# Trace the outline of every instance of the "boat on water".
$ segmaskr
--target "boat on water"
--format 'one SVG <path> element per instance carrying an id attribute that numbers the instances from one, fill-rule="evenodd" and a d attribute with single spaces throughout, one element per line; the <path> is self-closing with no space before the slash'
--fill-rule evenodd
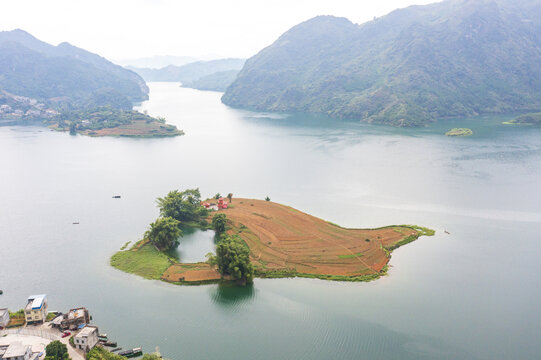
<path id="1" fill-rule="evenodd" d="M 99 340 L 104 340 L 106 341 L 108 339 L 107 334 L 99 334 L 98 337 Z"/>
<path id="2" fill-rule="evenodd" d="M 118 199 L 122 197 L 119 195 L 114 195 L 112 198 Z"/>
<path id="3" fill-rule="evenodd" d="M 77 225 L 80 223 L 78 222 L 74 222 L 71 224 Z"/>
<path id="4" fill-rule="evenodd" d="M 121 348 L 123 347 L 119 347 L 115 348 L 109 351 L 111 352 L 115 352 L 123 349 Z"/>
<path id="5" fill-rule="evenodd" d="M 117 347 L 117 342 L 115 341 L 109 341 L 101 340 L 99 341 L 103 346 L 112 347 Z"/>
<path id="6" fill-rule="evenodd" d="M 142 347 L 138 347 L 130 350 L 127 350 L 118 352 L 118 355 L 124 356 L 129 358 L 138 356 L 142 355 Z"/>

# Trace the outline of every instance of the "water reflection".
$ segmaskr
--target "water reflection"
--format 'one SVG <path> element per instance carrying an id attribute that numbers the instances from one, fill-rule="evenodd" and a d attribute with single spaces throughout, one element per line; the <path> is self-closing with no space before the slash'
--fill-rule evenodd
<path id="1" fill-rule="evenodd" d="M 256 291 L 253 284 L 248 284 L 243 286 L 227 283 L 219 284 L 215 287 L 210 290 L 210 294 L 213 302 L 221 306 L 229 308 L 234 308 L 238 306 L 242 303 L 247 303 L 245 302 L 252 301 L 256 296 Z"/>
<path id="2" fill-rule="evenodd" d="M 183 237 L 180 238 L 180 245 L 175 249 L 171 249 L 168 253 L 168 255 L 181 262 L 189 263 L 205 261 L 206 260 L 205 255 L 210 252 L 215 253 L 215 232 L 212 230 L 204 230 L 196 228 L 186 227 L 182 227 Z"/>

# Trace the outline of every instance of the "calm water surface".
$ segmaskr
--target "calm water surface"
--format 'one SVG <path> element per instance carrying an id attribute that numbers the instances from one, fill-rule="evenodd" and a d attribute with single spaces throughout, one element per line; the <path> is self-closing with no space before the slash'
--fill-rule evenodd
<path id="1" fill-rule="evenodd" d="M 541 240 L 541 129 L 500 125 L 506 117 L 479 117 L 470 126 L 475 136 L 451 139 L 442 135 L 448 129 L 468 124 L 467 119 L 448 120 L 421 130 L 396 129 L 298 114 L 278 115 L 230 109 L 220 103 L 220 94 L 181 88 L 172 83 L 152 83 L 150 100 L 140 107 L 153 115 L 162 116 L 186 131 L 186 136 L 169 139 L 93 138 L 56 133 L 40 127 L 0 126 L 0 289 L 0 307 L 21 308 L 29 294 L 47 292 L 51 309 L 63 310 L 82 305 L 89 308 L 97 324 L 124 348 L 140 345 L 152 352 L 157 345 L 168 359 L 534 359 L 541 353 L 540 260 Z M 126 242 L 140 239 L 148 224 L 158 216 L 154 200 L 174 188 L 199 187 L 205 196 L 231 192 L 240 197 L 270 198 L 344 226 L 363 227 L 410 223 L 436 228 L 437 236 L 419 240 L 393 252 L 390 275 L 372 283 L 344 283 L 307 279 L 256 280 L 251 288 L 235 288 L 216 285 L 181 287 L 135 277 L 108 267 L 109 257 Z M 177 255 L 187 261 L 201 260 L 213 245 L 212 232 L 196 231 L 187 235 Z"/>

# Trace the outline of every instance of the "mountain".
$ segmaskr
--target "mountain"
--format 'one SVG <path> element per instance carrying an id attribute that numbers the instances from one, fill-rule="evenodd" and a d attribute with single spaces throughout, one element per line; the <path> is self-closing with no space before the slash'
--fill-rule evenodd
<path id="1" fill-rule="evenodd" d="M 166 55 L 162 56 L 156 56 L 140 58 L 132 59 L 124 59 L 113 61 L 120 65 L 125 67 L 146 68 L 150 68 L 157 69 L 165 67 L 169 65 L 181 66 L 190 63 L 195 62 L 201 60 L 195 57 L 185 56 L 177 56 Z"/>
<path id="2" fill-rule="evenodd" d="M 419 126 L 443 117 L 541 110 L 541 2 L 537 0 L 447 0 L 435 4 L 407 7 L 361 25 L 354 24 L 347 19 L 328 16 L 320 16 L 295 26 L 281 36 L 272 44 L 248 60 L 236 79 L 221 98 L 224 103 L 231 106 L 269 111 L 302 111 L 399 126 Z"/>
<path id="3" fill-rule="evenodd" d="M 207 91 L 215 91 L 224 92 L 229 86 L 236 78 L 239 72 L 238 70 L 230 70 L 226 71 L 222 71 L 213 73 L 209 75 L 204 76 L 196 80 L 183 84 L 181 85 L 184 87 Z"/>
<path id="4" fill-rule="evenodd" d="M 108 105 L 120 108 L 131 108 L 133 102 L 138 102 L 148 99 L 148 88 L 142 78 L 135 73 L 112 63 L 102 57 L 66 43 L 55 46 L 42 42 L 23 30 L 0 31 L 0 90 L 19 96 L 29 97 L 48 103 L 55 103 L 62 106 L 81 107 L 104 106 Z"/>
<path id="5" fill-rule="evenodd" d="M 170 81 L 186 83 L 200 79 L 202 77 L 218 72 L 233 70 L 239 71 L 243 67 L 245 60 L 243 59 L 229 58 L 231 59 L 222 59 L 206 61 L 199 61 L 180 66 L 171 65 L 160 69 L 138 68 L 128 67 L 132 70 L 136 72 L 140 75 L 147 81 Z"/>

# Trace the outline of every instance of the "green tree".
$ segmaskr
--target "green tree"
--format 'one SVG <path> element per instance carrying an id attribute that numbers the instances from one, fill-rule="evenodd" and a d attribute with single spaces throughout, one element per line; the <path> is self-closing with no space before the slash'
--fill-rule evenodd
<path id="1" fill-rule="evenodd" d="M 57 340 L 50 342 L 46 347 L 46 353 L 45 360 L 65 360 L 70 359 L 69 355 L 68 354 L 68 350 L 66 345 Z"/>
<path id="2" fill-rule="evenodd" d="M 208 211 L 200 205 L 201 201 L 201 195 L 199 189 L 188 189 L 184 191 L 172 190 L 165 197 L 157 199 L 158 208 L 159 208 L 161 217 L 171 217 L 181 222 L 190 221 L 200 221 L 200 219 L 208 216 Z"/>
<path id="3" fill-rule="evenodd" d="M 252 282 L 254 270 L 249 257 L 250 252 L 248 248 L 242 240 L 237 236 L 232 237 L 228 236 L 224 236 L 218 243 L 216 249 L 216 261 L 218 266 L 218 270 L 222 275 L 231 276 L 231 278 L 241 283 Z"/>
<path id="4" fill-rule="evenodd" d="M 220 195 L 222 194 L 218 193 L 213 197 L 216 199 L 218 199 L 222 196 Z"/>
<path id="5" fill-rule="evenodd" d="M 215 255 L 212 253 L 210 252 L 205 255 L 206 259 L 207 257 L 206 263 L 207 263 L 212 266 L 218 265 L 217 264 L 217 259 Z"/>
<path id="6" fill-rule="evenodd" d="M 164 217 L 162 218 L 158 218 L 155 222 L 150 224 L 150 228 L 145 232 L 145 237 L 157 247 L 160 251 L 167 250 L 179 245 L 179 239 L 182 235 L 182 232 L 179 227 L 180 223 L 179 221 L 173 218 L 169 217 Z"/>
<path id="7" fill-rule="evenodd" d="M 231 193 L 230 192 L 227 196 L 228 199 L 231 204 L 232 200 L 233 194 Z"/>
<path id="8" fill-rule="evenodd" d="M 265 201 L 270 201 L 271 200 L 270 197 L 267 196 L 265 199 Z"/>
<path id="9" fill-rule="evenodd" d="M 227 219 L 225 214 L 221 213 L 220 214 L 216 214 L 212 219 L 212 226 L 215 231 L 217 235 L 220 235 L 226 231 Z"/>

